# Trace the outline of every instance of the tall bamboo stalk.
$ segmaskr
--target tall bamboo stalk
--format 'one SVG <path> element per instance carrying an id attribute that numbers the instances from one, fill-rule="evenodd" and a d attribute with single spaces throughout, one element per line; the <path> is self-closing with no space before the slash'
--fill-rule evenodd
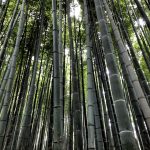
<path id="1" fill-rule="evenodd" d="M 92 65 L 91 52 L 92 44 L 90 39 L 91 35 L 90 29 L 91 25 L 90 21 L 89 20 L 88 10 L 87 7 L 86 0 L 84 0 L 84 13 L 86 28 L 86 38 L 87 48 L 86 46 L 87 50 L 87 76 L 88 88 L 87 86 L 88 94 L 88 106 L 87 113 L 88 119 L 87 117 L 88 129 L 88 148 L 89 150 L 94 149 L 96 149 L 95 140 L 95 130 L 94 113 L 94 89 L 92 81 L 93 83 L 93 74 Z"/>
<path id="2" fill-rule="evenodd" d="M 60 108 L 61 110 L 60 97 L 59 83 L 60 78 L 59 71 L 59 57 L 58 42 L 58 36 L 57 21 L 57 17 L 56 0 L 52 0 L 52 7 L 53 23 L 53 63 L 54 71 L 53 76 L 54 80 L 53 91 L 54 110 L 53 119 L 54 121 L 53 126 L 54 130 L 53 139 L 53 149 L 55 150 L 59 150 L 61 146 L 61 116 L 60 112 L 61 114 Z"/>

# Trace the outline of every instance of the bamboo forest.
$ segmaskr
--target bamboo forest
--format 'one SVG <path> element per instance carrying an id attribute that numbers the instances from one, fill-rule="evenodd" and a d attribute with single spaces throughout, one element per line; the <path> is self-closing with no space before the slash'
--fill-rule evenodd
<path id="1" fill-rule="evenodd" d="M 150 0 L 0 0 L 0 150 L 150 150 Z"/>

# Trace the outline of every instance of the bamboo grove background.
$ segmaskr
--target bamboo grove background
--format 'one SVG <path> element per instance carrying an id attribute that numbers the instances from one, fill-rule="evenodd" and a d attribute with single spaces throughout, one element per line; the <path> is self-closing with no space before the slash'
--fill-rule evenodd
<path id="1" fill-rule="evenodd" d="M 150 0 L 48 0 L 0 0 L 0 104 L 0 150 L 101 150 L 150 150 L 150 44 Z"/>

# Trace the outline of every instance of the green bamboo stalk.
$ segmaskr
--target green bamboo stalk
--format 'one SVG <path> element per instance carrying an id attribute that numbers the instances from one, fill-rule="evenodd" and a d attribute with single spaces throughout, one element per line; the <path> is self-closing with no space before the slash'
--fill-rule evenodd
<path id="1" fill-rule="evenodd" d="M 59 97 L 60 95 L 60 105 L 61 109 L 60 107 L 61 111 L 60 109 L 61 113 L 61 138 L 63 135 L 63 126 L 64 122 L 63 111 L 63 58 L 62 60 L 63 56 L 63 52 L 62 41 L 62 19 L 63 19 L 62 15 L 63 11 L 62 6 L 62 0 L 59 0 L 59 47 L 58 45 L 59 49 L 59 81 L 60 93 Z"/>
<path id="2" fill-rule="evenodd" d="M 89 18 L 87 6 L 86 0 L 84 0 L 84 13 L 86 29 L 86 43 L 87 47 L 86 45 L 87 53 L 87 85 L 88 83 L 87 92 L 87 98 L 88 96 L 87 103 L 88 101 L 87 116 L 88 132 L 88 148 L 89 150 L 96 149 L 95 140 L 95 131 L 94 114 L 94 97 L 95 99 L 94 95 L 93 82 L 93 74 L 92 65 L 91 52 L 92 44 L 90 38 L 90 34 L 91 36 L 90 32 L 91 22 L 90 24 Z"/>
<path id="3" fill-rule="evenodd" d="M 54 121 L 53 126 L 54 130 L 53 139 L 53 148 L 54 150 L 58 150 L 61 149 L 61 113 L 60 115 L 61 111 L 60 96 L 59 80 L 60 82 L 59 69 L 59 57 L 58 42 L 58 36 L 57 21 L 57 17 L 56 12 L 57 14 L 56 4 L 56 0 L 52 0 L 52 7 L 53 23 L 53 62 L 54 72 L 53 76 L 54 80 L 53 93 L 54 111 L 53 118 Z"/>

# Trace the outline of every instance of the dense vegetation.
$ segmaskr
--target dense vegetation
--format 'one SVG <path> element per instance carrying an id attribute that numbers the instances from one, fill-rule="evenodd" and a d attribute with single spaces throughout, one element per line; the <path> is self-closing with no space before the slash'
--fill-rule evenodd
<path id="1" fill-rule="evenodd" d="M 62 0 L 0 0 L 0 104 L 0 150 L 95 150 L 150 150 L 150 42 L 150 0 Z"/>

